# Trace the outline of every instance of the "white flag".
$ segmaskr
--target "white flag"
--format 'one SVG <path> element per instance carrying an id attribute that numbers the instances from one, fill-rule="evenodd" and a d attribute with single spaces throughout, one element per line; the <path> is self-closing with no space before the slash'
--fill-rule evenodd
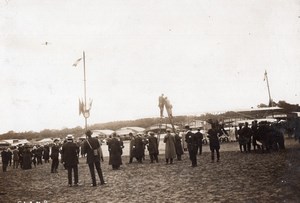
<path id="1" fill-rule="evenodd" d="M 76 61 L 72 66 L 76 67 L 81 60 L 83 58 L 80 58 L 76 60 Z"/>

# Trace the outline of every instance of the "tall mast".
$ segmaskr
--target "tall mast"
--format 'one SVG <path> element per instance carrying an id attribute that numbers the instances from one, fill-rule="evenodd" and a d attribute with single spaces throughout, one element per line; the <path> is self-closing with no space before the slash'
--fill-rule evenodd
<path id="1" fill-rule="evenodd" d="M 273 105 L 273 103 L 271 97 L 270 89 L 268 79 L 267 72 L 265 69 L 265 77 L 267 84 L 269 99 L 269 107 L 272 107 Z"/>
<path id="2" fill-rule="evenodd" d="M 84 71 L 84 110 L 86 113 L 87 108 L 86 95 L 86 75 L 85 60 L 85 53 L 83 50 L 83 63 L 84 69 L 83 67 Z M 84 115 L 85 119 L 85 129 L 87 132 L 87 120 L 88 116 L 86 115 Z"/>

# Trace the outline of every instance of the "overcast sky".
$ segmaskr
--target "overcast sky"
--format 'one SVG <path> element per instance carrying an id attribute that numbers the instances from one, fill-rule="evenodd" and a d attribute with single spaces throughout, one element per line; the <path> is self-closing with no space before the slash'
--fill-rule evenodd
<path id="1" fill-rule="evenodd" d="M 71 65 L 86 52 L 87 98 L 93 98 L 93 104 L 88 124 L 120 120 L 134 119 L 159 116 L 158 97 L 163 92 L 172 102 L 174 115 L 194 114 L 255 107 L 261 103 L 268 103 L 268 93 L 264 73 L 267 69 L 273 101 L 284 100 L 290 103 L 299 103 L 300 86 L 300 3 L 296 0 L 206 0 L 202 1 L 194 0 L 131 0 L 127 1 L 121 0 L 93 0 L 89 1 L 77 0 L 68 1 L 54 0 L 28 0 L 24 1 L 8 0 L 0 0 L 0 96 L 2 110 L 0 116 L 0 134 L 12 130 L 18 132 L 34 130 L 72 128 L 78 126 L 84 127 L 84 118 L 78 113 L 78 99 L 83 97 L 83 65 L 82 60 L 76 68 Z"/>

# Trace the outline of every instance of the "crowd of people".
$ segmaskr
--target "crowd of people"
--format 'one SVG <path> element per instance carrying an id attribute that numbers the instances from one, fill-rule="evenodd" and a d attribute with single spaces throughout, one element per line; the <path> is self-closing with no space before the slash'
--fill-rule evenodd
<path id="1" fill-rule="evenodd" d="M 236 133 L 239 144 L 240 151 L 244 153 L 250 153 L 252 150 L 255 151 L 259 150 L 263 152 L 269 152 L 272 150 L 276 151 L 285 149 L 284 140 L 284 130 L 283 126 L 279 123 L 273 123 L 271 124 L 267 122 L 262 122 L 258 123 L 257 120 L 254 120 L 249 128 L 249 123 L 247 122 L 239 124 L 239 129 L 236 129 Z"/>
<path id="2" fill-rule="evenodd" d="M 102 147 L 102 141 L 96 137 L 91 137 L 92 133 L 89 129 L 86 133 L 86 140 L 77 143 L 72 135 L 68 135 L 62 144 L 57 138 L 51 145 L 29 147 L 25 145 L 13 148 L 4 149 L 1 153 L 2 159 L 3 172 L 6 172 L 10 165 L 14 170 L 20 168 L 26 170 L 41 164 L 46 163 L 51 159 L 51 173 L 56 173 L 60 162 L 61 162 L 68 173 L 68 186 L 78 186 L 79 179 L 78 176 L 78 168 L 80 153 L 82 157 L 86 157 L 86 162 L 89 168 L 93 187 L 97 186 L 95 168 L 100 181 L 100 185 L 106 185 L 100 163 L 104 161 Z M 278 124 L 271 124 L 264 122 L 258 123 L 254 120 L 250 128 L 247 122 L 243 124 L 239 125 L 239 129 L 236 129 L 236 137 L 238 141 L 241 152 L 246 153 L 259 150 L 265 152 L 272 150 L 281 150 L 285 148 L 282 127 Z M 202 154 L 203 135 L 200 128 L 194 132 L 189 126 L 185 126 L 185 131 L 179 135 L 179 132 L 171 133 L 171 130 L 167 130 L 166 134 L 163 139 L 165 146 L 165 164 L 173 164 L 175 159 L 180 162 L 184 153 L 183 142 L 186 142 L 190 161 L 192 167 L 197 167 L 197 156 Z M 153 131 L 145 135 L 129 133 L 129 164 L 136 160 L 139 164 L 146 160 L 145 150 L 148 150 L 150 163 L 158 163 L 159 147 L 159 140 Z M 109 157 L 108 165 L 111 165 L 113 170 L 118 170 L 123 163 L 122 158 L 124 146 L 122 139 L 114 132 L 106 141 L 108 147 Z M 222 125 L 217 122 L 210 122 L 212 128 L 207 131 L 207 136 L 209 140 L 209 148 L 211 152 L 211 162 L 215 161 L 216 154 L 216 161 L 220 162 L 220 136 L 224 135 L 228 136 Z"/>
<path id="3" fill-rule="evenodd" d="M 3 172 L 6 172 L 8 166 L 12 166 L 14 170 L 19 168 L 20 167 L 22 169 L 27 170 L 25 169 L 30 169 L 34 166 L 35 167 L 38 165 L 44 164 L 42 160 L 44 159 L 44 163 L 49 163 L 50 155 L 50 148 L 48 145 L 44 146 L 35 146 L 32 148 L 27 145 L 26 145 L 21 146 L 8 148 L 4 148 L 2 152 L 1 151 L 2 162 Z"/>

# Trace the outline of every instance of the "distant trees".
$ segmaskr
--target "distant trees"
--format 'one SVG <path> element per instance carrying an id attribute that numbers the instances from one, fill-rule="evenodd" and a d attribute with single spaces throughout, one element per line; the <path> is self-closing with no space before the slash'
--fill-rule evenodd
<path id="1" fill-rule="evenodd" d="M 278 102 L 277 105 L 277 106 L 282 108 L 290 112 L 296 112 L 300 111 L 300 109 L 299 104 L 292 104 L 285 102 L 287 101 L 282 100 Z"/>
<path id="2" fill-rule="evenodd" d="M 272 106 L 274 107 L 276 106 L 284 109 L 289 112 L 293 112 L 300 111 L 300 109 L 299 104 L 293 104 L 287 103 L 287 102 L 283 100 L 279 100 L 278 103 L 277 103 L 273 101 L 272 102 Z M 269 105 L 261 103 L 262 104 L 257 105 L 258 109 L 259 108 L 269 107 Z"/>
<path id="3" fill-rule="evenodd" d="M 264 108 L 269 106 L 267 105 L 262 103 L 256 106 L 259 108 Z"/>

